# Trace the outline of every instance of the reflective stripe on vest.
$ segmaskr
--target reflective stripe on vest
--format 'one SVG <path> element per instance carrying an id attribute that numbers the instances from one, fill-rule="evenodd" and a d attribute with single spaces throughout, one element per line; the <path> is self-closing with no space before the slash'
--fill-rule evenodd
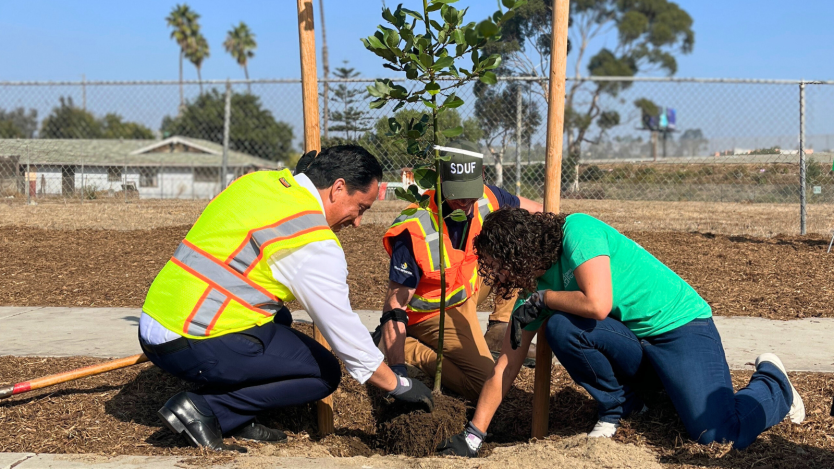
<path id="1" fill-rule="evenodd" d="M 177 248 L 171 260 L 185 270 L 210 285 L 206 290 L 185 322 L 184 333 L 196 336 L 205 336 L 209 334 L 213 325 L 231 299 L 235 300 L 242 305 L 265 316 L 269 316 L 274 313 L 261 309 L 265 307 L 277 310 L 283 306 L 283 301 L 230 267 L 185 240 Z"/>
<path id="2" fill-rule="evenodd" d="M 408 215 L 402 214 L 396 218 L 392 226 L 402 223 L 409 222 L 417 222 L 425 235 L 425 242 L 426 242 L 432 271 L 439 269 L 440 251 L 440 244 L 439 233 L 435 227 L 432 215 L 428 210 L 417 210 L 414 214 Z"/>
<path id="3" fill-rule="evenodd" d="M 414 295 L 409 303 L 409 307 L 416 312 L 424 312 L 435 311 L 440 308 L 440 298 L 434 299 L 428 299 Z M 462 286 L 447 299 L 446 306 L 448 308 L 456 306 L 464 302 L 467 298 L 467 293 L 465 287 Z"/>
<path id="4" fill-rule="evenodd" d="M 255 230 L 251 233 L 239 250 L 228 263 L 231 267 L 240 272 L 246 274 L 255 266 L 260 259 L 262 249 L 267 245 L 280 240 L 303 234 L 316 229 L 329 229 L 325 216 L 320 212 L 309 211 L 300 213 L 288 219 L 282 220 L 276 224 Z"/>
<path id="5" fill-rule="evenodd" d="M 478 205 L 478 210 L 482 221 L 491 211 L 489 207 L 490 203 L 489 199 L 484 197 L 479 199 L 477 203 Z"/>

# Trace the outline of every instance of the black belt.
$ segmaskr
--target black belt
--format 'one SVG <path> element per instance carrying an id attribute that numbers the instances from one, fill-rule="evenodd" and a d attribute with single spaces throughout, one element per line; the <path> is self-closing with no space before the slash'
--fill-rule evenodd
<path id="1" fill-rule="evenodd" d="M 189 340 L 185 337 L 180 337 L 171 341 L 160 344 L 147 344 L 140 338 L 139 342 L 142 349 L 146 355 L 152 355 L 161 356 L 166 355 L 190 348 Z"/>

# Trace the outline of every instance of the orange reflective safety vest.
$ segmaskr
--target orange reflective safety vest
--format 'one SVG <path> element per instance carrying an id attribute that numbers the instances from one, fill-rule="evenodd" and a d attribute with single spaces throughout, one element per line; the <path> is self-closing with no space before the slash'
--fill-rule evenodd
<path id="1" fill-rule="evenodd" d="M 243 330 L 272 321 L 272 316 L 294 297 L 288 287 L 276 281 L 266 260 L 280 250 L 294 249 L 313 242 L 331 239 L 340 243 L 328 225 L 321 207 L 315 196 L 299 185 L 288 170 L 255 172 L 241 177 L 210 202 L 190 231 L 152 283 L 142 310 L 172 331 L 193 339 L 203 339 Z"/>
<path id="2" fill-rule="evenodd" d="M 410 234 L 414 256 L 422 273 L 420 281 L 412 298 L 407 306 L 409 324 L 413 325 L 439 314 L 441 294 L 439 240 L 437 212 L 434 190 L 425 192 L 431 197 L 431 203 L 428 209 L 420 209 L 418 205 L 412 204 L 398 216 L 383 237 L 383 244 L 390 257 L 394 238 L 406 231 Z M 448 230 L 444 230 L 446 297 L 446 308 L 458 306 L 477 293 L 478 287 L 478 259 L 473 248 L 473 239 L 480 233 L 484 217 L 498 208 L 498 201 L 488 187 L 484 186 L 483 196 L 476 203 L 474 208 L 475 212 L 468 228 L 462 249 L 453 247 L 448 236 Z M 408 214 L 414 209 L 418 209 L 414 213 Z"/>

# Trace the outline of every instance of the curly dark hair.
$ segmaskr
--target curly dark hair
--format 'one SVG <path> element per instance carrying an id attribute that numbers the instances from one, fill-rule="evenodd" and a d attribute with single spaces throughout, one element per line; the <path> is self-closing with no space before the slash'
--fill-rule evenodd
<path id="1" fill-rule="evenodd" d="M 479 273 L 487 284 L 493 287 L 493 292 L 505 299 L 509 299 L 515 291 L 531 292 L 536 290 L 537 276 L 557 262 L 562 252 L 564 216 L 546 212 L 530 214 L 527 210 L 516 208 L 502 208 L 488 215 L 485 219 L 480 234 L 474 238 L 474 247 L 479 258 Z"/>

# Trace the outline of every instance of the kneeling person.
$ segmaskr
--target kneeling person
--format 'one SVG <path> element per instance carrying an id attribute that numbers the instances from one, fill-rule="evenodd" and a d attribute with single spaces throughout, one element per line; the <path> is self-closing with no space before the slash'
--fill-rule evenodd
<path id="1" fill-rule="evenodd" d="M 241 177 L 211 201 L 152 284 L 145 300 L 139 326 L 139 343 L 153 364 L 181 379 L 204 385 L 200 389 L 175 395 L 158 411 L 163 423 L 176 433 L 183 433 L 193 445 L 227 450 L 223 436 L 276 442 L 287 438 L 282 432 L 254 423 L 255 415 L 266 410 L 310 402 L 330 395 L 340 383 L 341 373 L 337 358 L 314 340 L 290 327 L 292 318 L 284 303 L 294 299 L 300 302 L 352 376 L 360 382 L 369 382 L 401 400 L 432 407 L 430 392 L 422 383 L 398 377 L 383 363 L 383 357 L 349 304 L 346 259 L 336 234 L 343 226 L 356 225 L 377 197 L 382 170 L 376 159 L 360 146 L 337 146 L 324 150 L 317 158 L 312 151 L 300 160 L 295 177 L 288 170 L 255 172 Z"/>
<path id="2" fill-rule="evenodd" d="M 577 213 L 565 217 L 547 213 L 530 214 L 520 209 L 501 210 L 487 217 L 475 247 L 480 258 L 480 268 L 501 295 L 517 289 L 536 292 L 516 307 L 500 356 L 481 393 L 474 417 L 465 432 L 443 443 L 439 449 L 449 454 L 474 455 L 500 402 L 519 372 L 524 351 L 540 328 L 560 363 L 577 383 L 586 389 L 598 405 L 598 420 L 589 437 L 613 437 L 621 418 L 645 408 L 634 388 L 658 381 L 668 394 L 690 437 L 700 443 L 732 442 L 737 449 L 749 446 L 762 432 L 789 416 L 794 423 L 801 423 L 805 415 L 802 399 L 790 382 L 783 363 L 772 353 L 761 354 L 755 361 L 756 369 L 746 387 L 735 393 L 720 337 L 712 318 L 711 308 L 686 282 L 639 245 L 592 216 Z"/>
<path id="3" fill-rule="evenodd" d="M 497 298 L 486 336 L 482 333 L 475 308 L 489 296 L 490 288 L 483 284 L 477 273 L 477 258 L 471 242 L 479 234 L 484 216 L 502 207 L 521 207 L 531 211 L 541 211 L 541 204 L 510 194 L 495 186 L 485 186 L 483 180 L 483 156 L 476 144 L 458 140 L 440 148 L 443 155 L 452 158 L 442 164 L 442 185 L 445 246 L 446 312 L 442 384 L 469 399 L 475 399 L 494 363 L 490 350 L 498 352 L 512 311 L 513 301 Z M 394 222 L 384 236 L 384 247 L 391 257 L 389 272 L 389 286 L 384 305 L 382 335 L 386 356 L 394 371 L 405 377 L 405 363 L 411 364 L 430 376 L 434 376 L 439 325 L 440 289 L 440 266 L 438 222 L 435 191 L 427 191 L 432 203 L 426 210 L 414 205 L 407 208 Z M 464 211 L 467 217 L 465 221 L 457 222 L 447 217 L 455 208 Z"/>

